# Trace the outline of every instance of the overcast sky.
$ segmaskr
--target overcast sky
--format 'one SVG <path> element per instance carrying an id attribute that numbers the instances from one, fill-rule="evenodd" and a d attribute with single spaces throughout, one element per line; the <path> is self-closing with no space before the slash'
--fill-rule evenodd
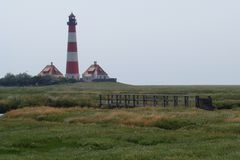
<path id="1" fill-rule="evenodd" d="M 77 29 L 77 35 L 79 55 L 79 65 L 81 74 L 96 60 L 111 77 L 117 77 L 120 82 L 135 84 L 162 85 L 171 84 L 240 84 L 240 0 L 41 0 L 37 1 L 31 0 L 2 0 L 0 7 L 0 78 L 9 72 L 14 73 L 26 72 L 32 75 L 36 75 L 48 64 L 52 62 L 58 67 L 61 72 L 65 74 L 67 49 L 67 22 L 69 14 L 73 12 L 76 16 L 78 22 Z"/>

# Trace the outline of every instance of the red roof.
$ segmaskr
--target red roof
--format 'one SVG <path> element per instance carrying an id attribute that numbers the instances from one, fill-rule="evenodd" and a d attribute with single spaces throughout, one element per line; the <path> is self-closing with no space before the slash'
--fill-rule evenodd
<path id="1" fill-rule="evenodd" d="M 62 77 L 63 75 L 53 64 L 52 62 L 51 65 L 47 65 L 38 75 L 42 76 L 49 75 L 53 76 Z"/>
<path id="2" fill-rule="evenodd" d="M 96 63 L 98 62 L 94 62 L 94 64 L 89 67 L 83 74 L 84 76 L 99 75 L 106 75 L 107 77 L 107 73 Z"/>

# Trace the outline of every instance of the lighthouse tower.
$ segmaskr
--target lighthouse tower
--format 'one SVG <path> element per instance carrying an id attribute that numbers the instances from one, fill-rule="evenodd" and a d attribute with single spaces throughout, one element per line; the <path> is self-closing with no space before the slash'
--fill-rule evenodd
<path id="1" fill-rule="evenodd" d="M 75 16 L 72 12 L 70 16 L 69 15 L 69 20 L 67 24 L 68 24 L 68 39 L 67 56 L 66 73 L 66 78 L 74 79 L 78 80 L 80 78 L 79 75 L 78 57 L 77 47 L 76 32 L 76 27 L 77 23 L 75 17 Z"/>

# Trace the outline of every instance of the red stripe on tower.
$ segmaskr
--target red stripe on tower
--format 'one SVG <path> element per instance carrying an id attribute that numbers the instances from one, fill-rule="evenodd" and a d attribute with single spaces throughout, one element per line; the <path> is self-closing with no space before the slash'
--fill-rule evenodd
<path id="1" fill-rule="evenodd" d="M 69 32 L 76 32 L 76 27 L 74 26 L 69 26 Z"/>
<path id="2" fill-rule="evenodd" d="M 68 52 L 77 52 L 77 46 L 76 42 L 68 42 Z"/>
<path id="3" fill-rule="evenodd" d="M 70 17 L 69 15 L 69 20 L 67 24 L 68 24 L 69 28 L 68 29 L 68 39 L 67 56 L 66 73 L 66 78 L 70 78 L 78 80 L 80 78 L 79 75 L 78 58 L 77 44 L 76 37 L 76 27 L 77 23 L 75 17 L 73 13 L 71 13 Z"/>
<path id="4" fill-rule="evenodd" d="M 67 65 L 67 72 L 70 74 L 78 74 L 79 73 L 78 66 L 78 62 L 68 62 Z"/>

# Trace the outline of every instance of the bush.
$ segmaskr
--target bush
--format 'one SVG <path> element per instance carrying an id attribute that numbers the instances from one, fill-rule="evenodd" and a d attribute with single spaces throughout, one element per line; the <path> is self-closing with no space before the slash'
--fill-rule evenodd
<path id="1" fill-rule="evenodd" d="M 21 73 L 16 75 L 9 73 L 5 75 L 5 77 L 0 79 L 0 86 L 39 86 L 52 85 L 56 84 L 73 83 L 78 82 L 77 80 L 73 79 L 67 79 L 63 77 L 59 78 L 51 76 L 35 76 L 33 77 L 29 75 L 26 73 Z"/>
<path id="2" fill-rule="evenodd" d="M 0 85 L 5 86 L 12 86 L 16 85 L 17 82 L 16 79 L 15 75 L 11 74 L 12 73 L 7 73 L 4 78 L 0 79 Z"/>

